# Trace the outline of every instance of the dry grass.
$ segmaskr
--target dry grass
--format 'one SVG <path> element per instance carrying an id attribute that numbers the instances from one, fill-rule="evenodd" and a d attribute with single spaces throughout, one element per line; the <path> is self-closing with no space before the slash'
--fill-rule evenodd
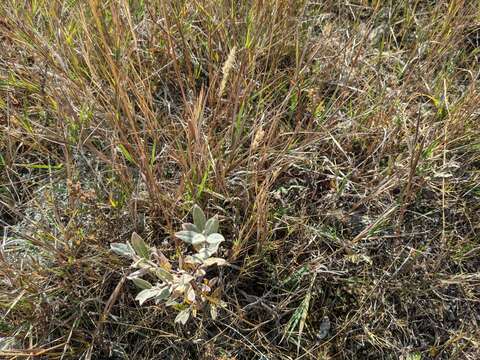
<path id="1" fill-rule="evenodd" d="M 51 0 L 22 1 L 6 0 L 0 4 L 0 228 L 3 242 L 0 248 L 0 354 L 1 358 L 104 359 L 474 359 L 480 358 L 480 125 L 479 98 L 480 14 L 478 1 L 302 1 L 298 0 L 234 1 Z M 218 271 L 221 295 L 227 306 L 214 321 L 206 312 L 185 326 L 173 325 L 175 312 L 158 305 L 139 306 L 134 300 L 136 289 L 125 278 L 129 265 L 109 251 L 109 242 L 124 242 L 134 230 L 171 257 L 179 256 L 182 246 L 171 237 L 194 203 L 221 217 L 221 229 L 227 240 L 221 253 L 233 266 Z"/>

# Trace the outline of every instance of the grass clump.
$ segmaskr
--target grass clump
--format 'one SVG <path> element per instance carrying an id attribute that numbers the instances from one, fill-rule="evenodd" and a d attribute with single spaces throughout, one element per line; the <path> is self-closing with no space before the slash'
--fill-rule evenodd
<path id="1" fill-rule="evenodd" d="M 9 359 L 42 357 L 52 359 L 305 359 L 329 358 L 478 359 L 480 179 L 479 174 L 479 8 L 476 2 L 448 1 L 178 1 L 65 1 L 8 1 L 0 3 L 0 233 L 2 240 L 0 251 L 0 356 Z M 193 207 L 194 224 L 181 225 L 195 203 L 216 216 L 208 221 L 200 207 Z M 111 248 L 133 260 L 136 273 Z M 158 290 L 162 294 L 139 293 L 138 287 Z M 167 291 L 177 312 L 165 306 Z M 221 222 L 222 234 L 211 237 Z"/>

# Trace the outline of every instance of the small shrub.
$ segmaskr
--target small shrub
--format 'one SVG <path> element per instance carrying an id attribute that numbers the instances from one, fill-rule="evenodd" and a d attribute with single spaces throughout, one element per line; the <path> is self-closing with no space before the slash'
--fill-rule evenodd
<path id="1" fill-rule="evenodd" d="M 195 205 L 193 209 L 193 217 L 194 223 L 186 223 L 182 225 L 183 230 L 176 233 L 175 236 L 186 243 L 192 246 L 195 251 L 193 255 L 182 255 L 175 266 L 158 248 L 148 246 L 145 242 L 137 233 L 133 232 L 130 243 L 112 243 L 111 248 L 114 252 L 122 256 L 130 258 L 133 262 L 131 268 L 138 269 L 127 277 L 141 290 L 136 297 L 141 306 L 147 301 L 153 301 L 157 304 L 164 302 L 166 306 L 171 306 L 180 310 L 174 322 L 185 324 L 191 316 L 196 316 L 198 310 L 202 309 L 207 303 L 210 308 L 211 317 L 215 318 L 217 313 L 217 306 L 223 303 L 210 294 L 219 278 L 206 279 L 206 268 L 214 265 L 221 266 L 227 265 L 227 261 L 223 258 L 213 257 L 217 252 L 220 244 L 225 240 L 223 236 L 217 232 L 219 227 L 219 221 L 217 215 L 207 220 L 205 214 L 199 206 Z M 145 275 L 156 279 L 154 284 L 144 279 Z"/>

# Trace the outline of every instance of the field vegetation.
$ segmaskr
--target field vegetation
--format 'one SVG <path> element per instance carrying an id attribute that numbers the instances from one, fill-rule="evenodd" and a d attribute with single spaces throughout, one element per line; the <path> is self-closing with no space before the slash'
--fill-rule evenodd
<path id="1" fill-rule="evenodd" d="M 257 0 L 5 0 L 0 3 L 0 353 L 1 359 L 404 359 L 480 359 L 480 3 L 475 0 Z M 138 294 L 155 283 L 154 274 L 178 290 L 165 292 Z M 194 251 L 216 250 L 195 261 Z"/>

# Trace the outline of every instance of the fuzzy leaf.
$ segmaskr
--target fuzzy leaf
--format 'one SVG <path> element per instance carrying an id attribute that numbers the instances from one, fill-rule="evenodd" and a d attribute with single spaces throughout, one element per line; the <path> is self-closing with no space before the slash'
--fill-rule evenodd
<path id="1" fill-rule="evenodd" d="M 175 233 L 175 237 L 176 237 L 185 242 L 185 243 L 192 244 L 192 241 L 195 235 L 199 234 L 198 233 L 190 230 L 185 230 Z"/>
<path id="2" fill-rule="evenodd" d="M 219 246 L 220 243 L 215 243 L 213 244 L 208 244 L 207 248 L 209 253 L 212 255 L 216 253 L 217 253 Z"/>
<path id="3" fill-rule="evenodd" d="M 137 255 L 143 258 L 148 259 L 150 258 L 150 249 L 142 238 L 135 232 L 133 232 L 131 238 L 131 243 Z"/>
<path id="4" fill-rule="evenodd" d="M 195 301 L 195 293 L 194 288 L 190 285 L 186 291 L 186 300 L 190 303 L 194 303 Z"/>
<path id="5" fill-rule="evenodd" d="M 126 277 L 130 280 L 134 280 L 132 279 L 138 278 L 148 273 L 149 272 L 148 269 L 144 268 L 142 268 L 140 269 L 135 271 Z"/>
<path id="6" fill-rule="evenodd" d="M 227 265 L 228 263 L 225 259 L 221 258 L 216 258 L 212 257 L 205 260 L 204 259 L 203 266 L 205 266 L 206 267 L 214 265 L 221 266 Z"/>
<path id="7" fill-rule="evenodd" d="M 139 278 L 131 278 L 132 281 L 138 288 L 143 289 L 148 289 L 152 288 L 152 285 L 147 281 L 143 279 Z"/>
<path id="8" fill-rule="evenodd" d="M 202 234 L 198 233 L 193 237 L 192 241 L 192 245 L 195 246 L 201 245 L 205 243 L 207 240 L 205 236 Z"/>
<path id="9" fill-rule="evenodd" d="M 199 231 L 203 231 L 205 229 L 206 217 L 203 211 L 198 205 L 194 205 L 193 208 L 192 213 L 193 211 L 193 218 L 195 226 L 197 227 Z"/>
<path id="10" fill-rule="evenodd" d="M 185 325 L 188 320 L 190 316 L 190 308 L 188 308 L 183 310 L 176 316 L 175 321 L 175 323 L 180 323 L 183 325 Z"/>
<path id="11" fill-rule="evenodd" d="M 144 302 L 151 298 L 155 297 L 158 293 L 158 289 L 156 288 L 148 288 L 150 289 L 145 289 L 138 293 L 135 299 L 135 300 L 139 301 L 140 305 L 143 305 Z"/>
<path id="12" fill-rule="evenodd" d="M 170 294 L 170 290 L 166 287 L 160 288 L 156 287 L 152 287 L 152 288 L 142 290 L 141 292 L 137 294 L 135 300 L 139 301 L 140 305 L 143 305 L 144 302 L 152 298 L 154 298 L 158 300 L 161 300 L 167 298 Z"/>
<path id="13" fill-rule="evenodd" d="M 174 291 L 175 294 L 180 295 L 185 293 L 190 286 L 190 282 L 194 279 L 192 275 L 186 274 L 182 274 L 181 276 L 175 279 L 173 287 Z"/>
<path id="14" fill-rule="evenodd" d="M 217 249 L 209 249 L 211 248 L 207 247 L 199 250 L 198 253 L 193 255 L 193 258 L 201 260 L 203 262 L 210 257 L 217 251 L 215 250 Z M 218 244 L 216 247 L 218 248 Z"/>
<path id="15" fill-rule="evenodd" d="M 131 257 L 135 254 L 134 253 L 131 248 L 128 244 L 120 243 L 111 243 L 110 246 L 111 250 L 115 252 L 117 254 L 122 256 Z"/>
<path id="16" fill-rule="evenodd" d="M 159 291 L 157 296 L 155 296 L 155 300 L 159 301 L 168 298 L 169 295 L 170 297 L 171 292 L 169 288 L 168 287 L 164 287 Z"/>
<path id="17" fill-rule="evenodd" d="M 180 305 L 180 303 L 175 300 L 177 299 L 173 298 L 168 299 L 165 303 L 165 306 L 169 306 L 176 307 Z"/>
<path id="18" fill-rule="evenodd" d="M 199 233 L 200 232 L 198 228 L 193 224 L 189 223 L 185 223 L 183 224 L 182 225 L 182 229 L 185 230 L 193 231 L 197 233 Z"/>
<path id="19" fill-rule="evenodd" d="M 208 234 L 206 241 L 210 244 L 219 244 L 224 241 L 225 241 L 225 239 L 222 234 L 217 233 L 213 233 L 209 235 Z"/>
<path id="20" fill-rule="evenodd" d="M 179 281 L 184 284 L 187 284 L 191 282 L 194 278 L 192 275 L 188 274 L 182 274 Z"/>
<path id="21" fill-rule="evenodd" d="M 169 272 L 160 267 L 156 267 L 153 271 L 156 276 L 160 279 L 166 282 L 172 282 L 174 279 L 173 275 Z"/>
<path id="22" fill-rule="evenodd" d="M 207 221 L 205 225 L 205 235 L 209 235 L 217 232 L 219 228 L 219 221 L 217 216 L 214 216 Z"/>

